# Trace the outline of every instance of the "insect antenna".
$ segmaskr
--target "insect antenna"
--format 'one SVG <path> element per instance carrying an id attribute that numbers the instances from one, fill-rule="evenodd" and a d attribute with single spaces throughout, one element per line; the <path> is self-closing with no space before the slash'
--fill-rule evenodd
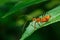
<path id="1" fill-rule="evenodd" d="M 24 32 L 24 28 L 25 28 L 28 21 L 28 20 L 23 24 L 22 33 Z"/>

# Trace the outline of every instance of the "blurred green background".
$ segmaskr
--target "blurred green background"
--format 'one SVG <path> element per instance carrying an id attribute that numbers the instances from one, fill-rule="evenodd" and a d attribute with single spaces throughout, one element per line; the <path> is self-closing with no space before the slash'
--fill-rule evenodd
<path id="1" fill-rule="evenodd" d="M 24 32 L 26 28 L 32 20 L 33 17 L 37 17 L 41 15 L 45 15 L 45 13 L 60 5 L 60 0 L 35 0 L 37 1 L 31 0 L 0 0 L 0 40 L 19 40 Z M 34 32 L 32 35 L 25 39 L 26 40 L 60 40 L 60 30 L 59 32 L 60 28 L 60 22 L 56 22 L 56 23 L 49 25 Z M 40 3 L 40 1 L 41 1 L 41 2 Z M 26 23 L 26 24 L 25 25 L 25 23 Z"/>

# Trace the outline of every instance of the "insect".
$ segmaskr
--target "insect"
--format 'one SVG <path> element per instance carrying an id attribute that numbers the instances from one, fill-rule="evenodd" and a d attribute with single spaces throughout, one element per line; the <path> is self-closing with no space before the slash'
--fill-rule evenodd
<path id="1" fill-rule="evenodd" d="M 49 15 L 41 18 L 33 18 L 32 21 L 41 22 L 47 22 L 50 18 L 52 16 Z"/>
<path id="2" fill-rule="evenodd" d="M 33 18 L 32 21 L 36 21 L 38 23 L 39 22 L 43 22 L 41 23 L 46 22 L 52 17 L 50 15 L 46 15 L 48 16 L 45 16 L 41 18 Z M 36 22 L 34 27 L 35 29 L 36 27 Z"/>
<path id="3" fill-rule="evenodd" d="M 51 17 L 52 16 L 48 15 L 46 16 L 45 16 L 41 18 L 36 18 L 34 17 L 33 16 L 32 21 L 35 21 L 34 26 L 33 26 L 35 31 L 36 27 L 36 23 L 43 23 L 48 21 Z M 24 23 L 23 30 L 24 30 L 26 24 L 28 20 Z M 39 26 L 41 25 L 39 24 L 38 24 Z"/>

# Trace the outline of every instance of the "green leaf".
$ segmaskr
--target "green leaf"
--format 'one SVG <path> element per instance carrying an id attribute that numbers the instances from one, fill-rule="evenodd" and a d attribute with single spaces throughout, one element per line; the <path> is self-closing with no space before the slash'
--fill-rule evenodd
<path id="1" fill-rule="evenodd" d="M 39 4 L 38 3 L 46 1 L 47 0 L 20 0 L 10 11 L 0 18 L 4 18 L 16 12 L 17 11 L 27 7 L 35 4 Z"/>
<path id="2" fill-rule="evenodd" d="M 45 40 L 42 36 L 43 36 L 40 32 L 39 30 L 35 31 L 32 35 L 25 39 L 25 40 L 43 40 L 44 39 Z M 44 36 L 46 36 L 44 35 Z M 46 37 L 45 38 L 46 38 Z"/>
<path id="3" fill-rule="evenodd" d="M 49 21 L 44 23 L 36 23 L 36 29 L 34 29 L 34 27 L 35 21 L 31 22 L 30 23 L 28 27 L 27 26 L 26 30 L 22 36 L 20 40 L 23 40 L 29 36 L 35 31 L 38 29 L 42 28 L 43 27 L 51 24 L 56 22 L 60 21 L 60 6 L 57 7 L 47 12 L 48 14 L 46 15 L 51 15 L 51 17 Z M 39 24 L 39 25 L 38 26 L 38 24 Z"/>

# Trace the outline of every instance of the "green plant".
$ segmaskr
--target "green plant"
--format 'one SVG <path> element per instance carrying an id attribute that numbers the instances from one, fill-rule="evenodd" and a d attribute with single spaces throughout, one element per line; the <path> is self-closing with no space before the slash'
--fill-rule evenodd
<path id="1" fill-rule="evenodd" d="M 51 19 L 48 22 L 45 23 L 41 23 L 38 25 L 38 23 L 36 24 L 36 30 L 34 29 L 34 26 L 31 26 L 35 24 L 35 22 L 31 22 L 30 25 L 26 28 L 26 30 L 24 34 L 22 35 L 22 38 L 20 40 L 24 40 L 26 37 L 30 36 L 32 33 L 38 29 L 48 25 L 60 21 L 60 17 L 59 16 L 60 16 L 60 6 L 57 7 L 54 9 L 46 13 L 48 13 L 47 15 L 51 15 Z M 55 11 L 55 12 L 54 11 Z M 57 14 L 58 13 L 58 14 Z M 40 25 L 40 26 L 39 25 Z"/>
<path id="2" fill-rule="evenodd" d="M 0 31 L 1 29 L 0 33 L 1 31 L 0 35 L 2 35 L 0 37 L 4 38 L 2 40 L 45 40 L 45 39 L 43 39 L 45 37 L 45 38 L 49 40 L 49 38 L 50 37 L 48 33 L 47 32 L 46 35 L 42 36 L 41 34 L 45 33 L 43 30 L 45 30 L 47 26 L 48 27 L 49 27 L 47 30 L 50 28 L 51 25 L 53 29 L 49 31 L 46 31 L 53 34 L 55 33 L 53 32 L 49 32 L 53 30 L 54 30 L 56 34 L 54 35 L 53 35 L 52 39 L 57 33 L 57 37 L 55 38 L 60 39 L 59 37 L 60 37 L 59 29 L 60 31 L 59 27 L 60 29 L 59 25 L 60 27 L 59 23 L 60 25 L 59 21 L 60 23 L 60 7 L 59 3 L 60 5 L 60 0 L 0 0 Z M 43 23 L 39 23 L 39 26 L 37 22 L 36 23 L 36 29 L 34 29 L 35 21 L 32 21 L 31 23 L 32 18 L 35 17 L 39 17 L 39 18 L 43 16 L 41 15 L 46 15 L 44 16 L 49 15 L 51 15 L 51 17 L 48 21 L 48 22 Z M 26 26 L 23 24 L 27 23 Z M 39 33 L 39 31 L 40 29 L 41 31 L 40 32 L 42 33 Z M 47 33 L 48 35 L 48 37 L 46 37 L 45 36 L 47 36 Z M 58 25 L 58 27 L 55 26 Z M 44 32 L 41 32 L 42 30 Z M 27 30 L 24 30 L 25 29 Z"/>

